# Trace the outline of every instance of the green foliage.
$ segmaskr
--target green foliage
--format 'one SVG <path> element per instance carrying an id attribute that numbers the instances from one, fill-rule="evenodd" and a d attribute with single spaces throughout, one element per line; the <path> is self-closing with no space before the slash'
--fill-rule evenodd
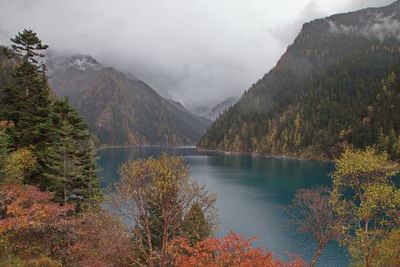
<path id="1" fill-rule="evenodd" d="M 50 98 L 49 94 L 50 90 L 47 84 L 47 78 L 45 75 L 45 66 L 38 63 L 38 58 L 44 57 L 39 51 L 46 49 L 48 45 L 42 45 L 36 34 L 29 30 L 25 30 L 13 39 L 11 39 L 14 43 L 11 48 L 6 50 L 8 55 L 12 58 L 20 61 L 15 68 L 13 75 L 16 83 L 4 87 L 1 94 L 0 103 L 3 108 L 0 119 L 12 122 L 14 126 L 14 131 L 17 141 L 16 145 L 19 147 L 34 145 L 40 147 L 44 140 L 49 138 L 49 130 L 47 125 L 49 110 Z"/>
<path id="2" fill-rule="evenodd" d="M 5 161 L 4 168 L 4 173 L 5 177 L 4 182 L 10 182 L 27 183 L 30 176 L 34 173 L 37 168 L 37 162 L 36 158 L 33 153 L 29 150 L 25 148 L 21 148 L 11 153 Z"/>
<path id="3" fill-rule="evenodd" d="M 388 153 L 377 153 L 375 149 L 369 147 L 364 150 L 358 150 L 354 151 L 348 150 L 343 153 L 339 159 L 335 161 L 336 170 L 332 175 L 334 186 L 336 190 L 340 190 L 345 187 L 353 190 L 357 194 L 356 197 L 361 198 L 365 185 L 369 186 L 378 183 L 383 183 L 385 184 L 389 183 L 391 177 L 395 176 L 400 171 L 396 168 L 398 165 L 389 161 Z"/>
<path id="4" fill-rule="evenodd" d="M 78 209 L 82 209 L 101 195 L 95 169 L 95 161 L 92 157 L 93 148 L 90 144 L 87 125 L 83 123 L 83 119 L 69 104 L 67 99 L 61 100 L 53 99 L 46 74 L 46 67 L 41 61 L 42 53 L 48 46 L 43 44 L 34 32 L 25 30 L 11 39 L 13 45 L 9 48 L 4 49 L 4 54 L 0 54 L 0 67 L 6 67 L 13 70 L 11 79 L 4 79 L 0 84 L 0 138 L 0 158 L 2 159 L 0 169 L 3 174 L 0 178 L 9 182 L 18 182 L 38 185 L 43 189 L 51 190 L 56 193 L 57 200 L 61 202 L 73 201 L 78 203 Z M 11 59 L 5 59 L 5 54 Z M 9 73 L 6 71 L 0 73 Z"/>
<path id="5" fill-rule="evenodd" d="M 342 224 L 335 225 L 341 233 L 341 243 L 347 246 L 350 255 L 353 259 L 354 266 L 374 266 L 382 246 L 398 228 L 400 223 L 400 190 L 393 185 L 391 178 L 400 172 L 397 164 L 390 162 L 387 153 L 378 153 L 373 148 L 368 148 L 364 151 L 360 150 L 354 151 L 345 151 L 335 163 L 336 169 L 332 174 L 333 182 L 333 189 L 331 195 L 331 201 L 334 206 L 334 210 L 338 216 L 342 217 Z M 381 266 L 391 266 L 385 263 Z"/>
<path id="6" fill-rule="evenodd" d="M 203 211 L 198 203 L 193 203 L 189 211 L 185 216 L 182 228 L 183 235 L 187 237 L 190 244 L 193 245 L 203 240 L 211 235 L 211 228 L 208 223 L 206 219 Z"/>
<path id="7" fill-rule="evenodd" d="M 151 243 L 153 247 L 154 250 L 159 251 L 161 250 L 162 246 L 163 231 L 164 221 L 162 217 L 162 212 L 159 206 L 151 203 L 149 203 L 149 207 L 148 209 L 149 215 L 151 239 Z M 142 230 L 144 236 L 145 234 L 146 233 Z"/>
<path id="8" fill-rule="evenodd" d="M 62 100 L 55 99 L 50 107 L 52 112 L 50 116 L 51 125 L 53 132 L 53 141 L 50 146 L 46 151 L 48 157 L 46 164 L 45 175 L 49 182 L 47 189 L 51 191 L 56 191 L 64 202 L 65 204 L 67 202 L 70 194 L 70 190 L 76 187 L 76 183 L 82 180 L 83 170 L 81 169 L 86 166 L 81 165 L 78 157 L 82 141 L 88 136 L 86 126 L 83 122 L 83 120 L 68 103 L 68 99 Z"/>
<path id="9" fill-rule="evenodd" d="M 375 266 L 400 266 L 400 229 L 393 229 L 392 232 L 379 242 L 377 246 L 377 253 L 376 259 L 371 263 Z"/>
<path id="10" fill-rule="evenodd" d="M 4 164 L 9 155 L 12 150 L 12 143 L 13 145 L 12 136 L 12 130 L 9 128 L 5 128 L 4 130 L 0 130 L 0 181 L 5 178 L 4 177 L 4 172 L 3 167 L 4 169 Z"/>

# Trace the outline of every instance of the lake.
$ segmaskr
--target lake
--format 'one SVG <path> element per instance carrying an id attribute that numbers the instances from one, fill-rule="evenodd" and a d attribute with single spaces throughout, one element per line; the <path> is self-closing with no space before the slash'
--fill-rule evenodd
<path id="1" fill-rule="evenodd" d="M 305 261 L 310 261 L 317 245 L 306 236 L 296 231 L 295 227 L 288 221 L 289 217 L 281 207 L 290 203 L 296 190 L 302 188 L 310 188 L 317 185 L 330 185 L 331 181 L 328 175 L 333 169 L 332 163 L 317 161 L 255 157 L 248 155 L 227 155 L 208 152 L 199 152 L 193 147 L 179 147 L 175 148 L 155 147 L 144 147 L 140 148 L 106 148 L 98 151 L 98 164 L 102 187 L 106 187 L 111 182 L 118 179 L 117 168 L 124 161 L 153 156 L 157 157 L 163 152 L 172 155 L 183 156 L 191 171 L 191 176 L 207 186 L 208 190 L 218 193 L 217 205 L 219 216 L 220 227 L 217 236 L 224 236 L 230 230 L 248 237 L 256 237 L 260 239 L 254 243 L 258 246 L 263 246 L 281 259 L 286 260 L 288 253 L 300 255 Z M 339 247 L 336 242 L 330 242 L 315 266 L 347 266 L 348 258 L 343 248 Z"/>

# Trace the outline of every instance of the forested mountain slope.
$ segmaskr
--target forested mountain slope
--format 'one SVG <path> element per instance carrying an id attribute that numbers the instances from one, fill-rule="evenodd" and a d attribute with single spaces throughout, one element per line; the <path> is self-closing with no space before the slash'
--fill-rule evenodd
<path id="1" fill-rule="evenodd" d="M 194 144 L 206 130 L 210 123 L 207 119 L 194 115 L 181 106 L 163 98 L 155 91 L 146 84 L 131 75 L 123 73 L 113 68 L 105 67 L 90 56 L 82 55 L 75 55 L 70 57 L 61 57 L 53 58 L 48 61 L 50 72 L 50 82 L 53 89 L 59 97 L 68 96 L 72 104 L 86 120 L 92 133 L 97 137 L 100 144 L 107 145 L 183 145 Z"/>
<path id="2" fill-rule="evenodd" d="M 371 8 L 349 13 L 336 15 L 304 24 L 300 33 L 278 62 L 275 67 L 246 92 L 238 103 L 226 111 L 214 122 L 198 144 L 201 148 L 243 152 L 254 152 L 268 155 L 291 156 L 309 158 L 331 158 L 337 156 L 347 146 L 362 147 L 376 144 L 379 148 L 388 150 L 392 157 L 400 157 L 400 90 L 399 86 L 400 70 L 400 2 L 397 1 L 387 7 L 379 8 Z"/>

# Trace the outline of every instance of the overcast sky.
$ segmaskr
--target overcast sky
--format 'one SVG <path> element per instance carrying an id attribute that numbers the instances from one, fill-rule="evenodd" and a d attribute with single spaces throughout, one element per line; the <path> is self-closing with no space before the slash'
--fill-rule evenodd
<path id="1" fill-rule="evenodd" d="M 45 43 L 49 44 L 52 49 L 69 53 L 79 53 L 90 54 L 105 65 L 129 72 L 147 83 L 164 96 L 186 103 L 190 102 L 213 104 L 228 97 L 240 95 L 274 66 L 277 61 L 299 32 L 302 24 L 311 20 L 341 12 L 346 12 L 373 6 L 383 6 L 389 4 L 394 0 L 317 0 L 313 1 L 289 0 L 120 0 L 0 0 L 0 44 L 9 44 L 9 38 L 25 28 L 34 30 Z"/>

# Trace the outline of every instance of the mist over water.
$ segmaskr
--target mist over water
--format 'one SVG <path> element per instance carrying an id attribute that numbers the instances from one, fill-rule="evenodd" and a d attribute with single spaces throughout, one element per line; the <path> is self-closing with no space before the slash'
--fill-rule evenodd
<path id="1" fill-rule="evenodd" d="M 333 169 L 333 165 L 327 162 L 280 159 L 239 155 L 227 155 L 203 152 L 197 152 L 195 148 L 116 148 L 99 150 L 98 154 L 101 158 L 97 163 L 102 170 L 100 174 L 103 187 L 118 178 L 116 171 L 118 165 L 124 161 L 153 156 L 157 157 L 163 152 L 177 156 L 183 156 L 191 171 L 191 175 L 201 183 L 205 184 L 209 190 L 218 193 L 217 205 L 220 225 L 218 233 L 219 237 L 226 235 L 230 230 L 248 237 L 257 237 L 256 245 L 265 247 L 281 259 L 288 259 L 287 253 L 301 255 L 307 262 L 311 259 L 316 245 L 303 234 L 297 232 L 295 228 L 288 220 L 288 216 L 281 207 L 290 203 L 296 190 L 302 188 L 310 188 L 317 185 L 330 185 L 331 181 L 328 175 Z M 346 253 L 335 242 L 331 242 L 324 251 L 316 266 L 347 266 L 348 259 Z"/>

